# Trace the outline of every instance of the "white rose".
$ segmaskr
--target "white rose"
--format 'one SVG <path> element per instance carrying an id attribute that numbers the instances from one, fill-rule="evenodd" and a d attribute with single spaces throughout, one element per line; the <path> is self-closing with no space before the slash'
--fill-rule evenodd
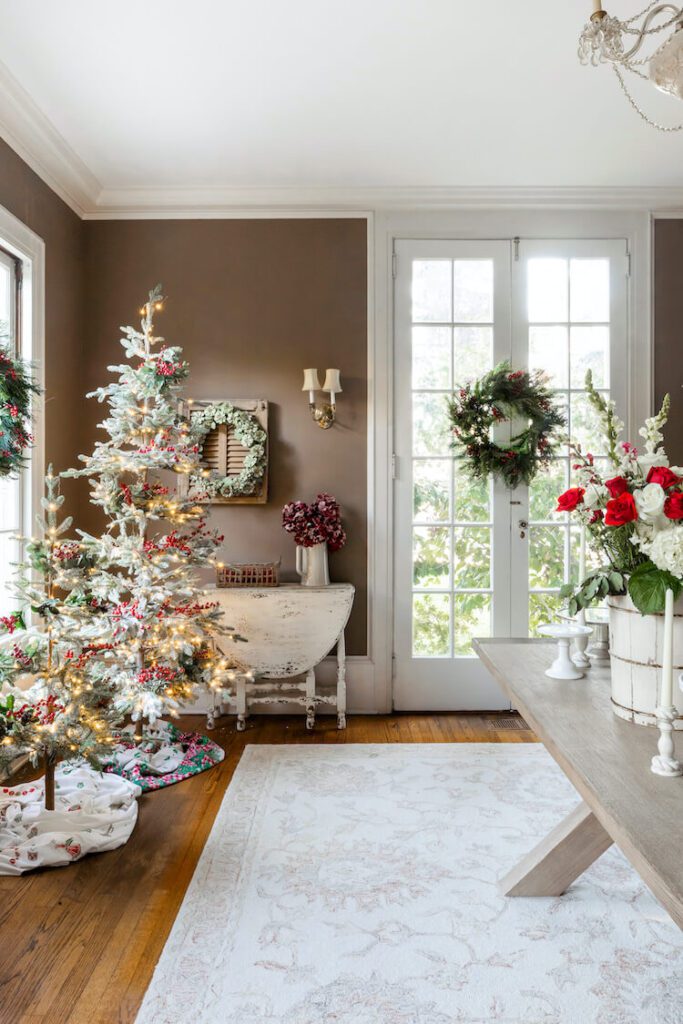
<path id="1" fill-rule="evenodd" d="M 645 477 L 646 477 L 651 467 L 668 467 L 669 463 L 668 458 L 663 450 L 659 449 L 658 451 L 652 452 L 646 452 L 638 456 L 637 463 Z"/>
<path id="2" fill-rule="evenodd" d="M 587 508 L 591 510 L 604 507 L 609 497 L 606 486 L 590 483 L 585 486 L 585 492 L 583 498 L 583 503 Z"/>
<path id="3" fill-rule="evenodd" d="M 662 513 L 666 496 L 662 487 L 658 484 L 654 483 L 644 485 L 643 489 L 634 491 L 634 498 L 639 517 L 642 519 L 653 521 Z"/>

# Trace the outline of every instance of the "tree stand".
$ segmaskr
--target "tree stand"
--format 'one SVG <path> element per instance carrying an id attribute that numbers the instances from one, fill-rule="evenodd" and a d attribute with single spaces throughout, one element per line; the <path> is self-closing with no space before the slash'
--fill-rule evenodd
<path id="1" fill-rule="evenodd" d="M 55 810 L 55 777 L 56 759 L 47 755 L 44 762 L 45 770 L 44 778 L 45 782 L 45 810 Z"/>

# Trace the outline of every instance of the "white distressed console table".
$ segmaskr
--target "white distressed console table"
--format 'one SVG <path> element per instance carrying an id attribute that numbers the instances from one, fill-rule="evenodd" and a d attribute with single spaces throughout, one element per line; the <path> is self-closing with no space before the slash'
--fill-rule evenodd
<path id="1" fill-rule="evenodd" d="M 248 641 L 238 647 L 239 660 L 257 676 L 252 683 L 240 677 L 236 683 L 237 729 L 243 731 L 250 706 L 295 702 L 305 708 L 307 729 L 314 728 L 316 707 L 321 703 L 336 706 L 338 729 L 346 726 L 345 638 L 344 633 L 352 608 L 355 591 L 353 584 L 341 583 L 322 587 L 309 587 L 288 583 L 275 588 L 217 588 L 212 592 L 224 613 L 225 621 Z M 316 693 L 315 668 L 337 645 L 337 678 L 335 695 L 325 696 Z M 303 683 L 294 678 L 305 676 Z"/>
<path id="2" fill-rule="evenodd" d="M 586 677 L 575 681 L 555 680 L 544 675 L 555 655 L 554 645 L 533 640 L 486 639 L 473 641 L 479 656 L 583 798 L 574 811 L 500 881 L 501 892 L 510 897 L 558 896 L 615 842 L 677 924 L 683 929 L 683 779 L 665 779 L 650 772 L 650 759 L 656 750 L 657 730 L 626 722 L 612 712 L 610 697 L 610 669 L 593 664 Z"/>

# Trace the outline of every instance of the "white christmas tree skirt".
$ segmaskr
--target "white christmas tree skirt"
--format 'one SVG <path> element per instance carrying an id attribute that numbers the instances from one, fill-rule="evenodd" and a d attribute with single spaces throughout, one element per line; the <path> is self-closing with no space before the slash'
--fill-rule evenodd
<path id="1" fill-rule="evenodd" d="M 137 817 L 137 798 L 141 793 L 140 787 L 115 775 L 101 774 L 86 766 L 67 763 L 56 766 L 55 810 L 49 811 L 44 809 L 44 778 L 19 786 L 0 789 L 0 875 L 17 875 L 38 867 L 67 865 L 88 854 L 113 850 L 126 843 L 132 833 Z"/>

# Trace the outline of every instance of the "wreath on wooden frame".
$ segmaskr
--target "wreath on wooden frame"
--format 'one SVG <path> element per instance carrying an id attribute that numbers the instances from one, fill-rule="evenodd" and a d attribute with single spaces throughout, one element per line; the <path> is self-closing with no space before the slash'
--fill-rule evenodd
<path id="1" fill-rule="evenodd" d="M 189 474 L 189 490 L 203 499 L 236 497 L 252 495 L 260 489 L 267 467 L 267 433 L 252 413 L 238 408 L 226 401 L 207 405 L 191 413 L 189 434 L 201 448 L 209 432 L 224 424 L 232 428 L 235 440 L 247 450 L 244 465 L 239 473 L 223 476 L 212 469 L 207 475 Z"/>
<path id="2" fill-rule="evenodd" d="M 453 437 L 452 447 L 473 479 L 484 479 L 490 475 L 502 478 L 508 487 L 513 488 L 521 483 L 527 484 L 554 458 L 562 441 L 560 430 L 566 426 L 565 418 L 555 404 L 546 375 L 541 371 L 512 370 L 509 362 L 503 362 L 477 380 L 458 389 L 456 395 L 447 402 Z M 492 427 L 511 420 L 519 420 L 528 424 L 505 444 L 499 446 L 492 438 Z"/>

